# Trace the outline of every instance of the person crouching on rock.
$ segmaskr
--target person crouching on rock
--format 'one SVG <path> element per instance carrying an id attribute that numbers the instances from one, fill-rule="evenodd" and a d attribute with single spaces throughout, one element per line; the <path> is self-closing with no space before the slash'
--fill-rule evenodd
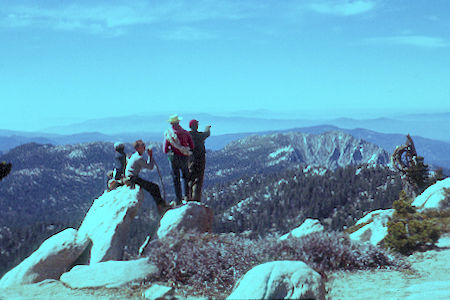
<path id="1" fill-rule="evenodd" d="M 116 142 L 114 145 L 115 152 L 114 169 L 106 174 L 108 179 L 107 186 L 107 190 L 109 191 L 113 190 L 119 186 L 121 186 L 125 183 L 123 182 L 127 161 L 127 157 L 125 151 L 125 145 L 121 142 Z"/>
<path id="2" fill-rule="evenodd" d="M 149 192 L 153 198 L 157 206 L 160 215 L 162 216 L 168 207 L 163 199 L 162 199 L 159 187 L 158 185 L 152 182 L 143 179 L 138 176 L 140 172 L 144 167 L 151 170 L 154 166 L 154 162 L 151 149 L 147 149 L 148 157 L 146 161 L 143 156 L 146 148 L 145 143 L 141 140 L 137 140 L 133 145 L 136 151 L 130 158 L 127 164 L 125 171 L 125 176 L 132 186 L 137 183 L 141 187 Z"/>
<path id="3" fill-rule="evenodd" d="M 125 146 L 122 142 L 117 142 L 114 144 L 114 148 L 116 152 L 115 157 L 114 175 L 114 179 L 119 180 L 123 178 L 124 176 L 125 170 L 127 163 L 127 157 L 125 151 Z"/>

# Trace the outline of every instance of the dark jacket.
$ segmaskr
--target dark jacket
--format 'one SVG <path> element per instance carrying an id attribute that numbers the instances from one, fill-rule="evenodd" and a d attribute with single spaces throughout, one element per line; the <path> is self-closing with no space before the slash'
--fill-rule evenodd
<path id="1" fill-rule="evenodd" d="M 115 179 L 117 180 L 123 177 L 125 172 L 126 165 L 127 159 L 126 154 L 123 152 L 116 152 L 115 159 L 114 169 L 116 170 Z"/>
<path id="2" fill-rule="evenodd" d="M 192 130 L 189 132 L 191 136 L 194 143 L 193 155 L 195 160 L 205 159 L 205 155 L 206 151 L 205 146 L 205 141 L 210 135 L 210 130 L 206 130 L 205 132 L 193 131 Z"/>

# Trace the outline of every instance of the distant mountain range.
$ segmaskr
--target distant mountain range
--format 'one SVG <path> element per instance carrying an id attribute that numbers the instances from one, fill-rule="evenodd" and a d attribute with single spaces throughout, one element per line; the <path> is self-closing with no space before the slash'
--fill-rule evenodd
<path id="1" fill-rule="evenodd" d="M 212 129 L 212 136 L 206 140 L 206 148 L 213 150 L 220 150 L 231 142 L 253 135 L 263 135 L 293 131 L 306 133 L 319 134 L 331 131 L 341 131 L 375 144 L 392 153 L 396 146 L 403 144 L 407 133 L 411 133 L 419 155 L 423 156 L 428 164 L 450 170 L 450 118 L 450 114 L 441 114 L 437 115 L 420 115 L 404 116 L 401 120 L 381 119 L 367 120 L 337 119 L 333 121 L 344 126 L 340 127 L 333 125 L 323 125 L 299 127 L 299 122 L 303 124 L 313 121 L 285 120 L 277 120 L 237 117 L 218 117 L 207 115 L 200 115 L 196 117 L 205 125 L 209 123 L 215 125 Z M 141 138 L 147 141 L 162 142 L 162 131 L 168 126 L 165 116 L 153 117 L 144 117 L 135 116 L 128 117 L 94 120 L 80 124 L 52 130 L 57 131 L 63 131 L 90 130 L 85 132 L 68 134 L 33 132 L 23 132 L 4 130 L 0 130 L 0 154 L 22 144 L 33 142 L 43 144 L 61 145 L 94 142 L 113 142 L 118 141 L 131 142 L 137 139 Z M 402 133 L 401 126 L 419 126 L 424 126 L 430 124 L 426 137 L 414 134 L 413 130 Z M 376 127 L 388 131 L 390 125 L 390 131 L 397 133 L 383 133 L 364 128 Z M 216 133 L 232 127 L 236 129 L 235 133 L 220 134 Z M 132 131 L 129 124 L 137 124 L 136 128 L 143 129 L 142 131 Z M 442 140 L 431 139 L 430 136 L 441 137 Z M 158 124 L 159 128 L 152 126 L 148 124 Z M 192 116 L 186 115 L 185 119 L 189 120 Z M 143 130 L 147 128 L 152 128 L 150 132 Z M 417 119 L 423 119 L 422 123 L 418 123 Z M 157 128 L 158 132 L 154 132 Z"/>
<path id="2" fill-rule="evenodd" d="M 372 143 L 382 148 L 391 154 L 397 146 L 404 144 L 406 140 L 406 136 L 401 134 L 386 134 L 360 128 L 356 129 L 345 129 L 329 125 L 298 128 L 294 128 L 287 130 L 261 132 L 257 133 L 245 133 L 229 134 L 218 136 L 212 136 L 207 140 L 210 146 L 220 149 L 224 147 L 230 142 L 254 135 L 264 135 L 276 133 L 291 132 L 300 132 L 314 134 L 320 134 L 332 131 L 339 131 L 347 133 L 355 137 Z M 417 136 L 412 136 L 419 156 L 423 156 L 426 163 L 432 165 L 434 168 L 439 167 L 445 169 L 446 173 L 450 175 L 450 143 L 442 141 L 434 140 Z"/>
<path id="3" fill-rule="evenodd" d="M 269 113 L 253 112 L 247 112 L 246 114 L 237 116 L 221 116 L 202 113 L 198 114 L 183 114 L 182 126 L 188 128 L 188 121 L 195 118 L 200 121 L 200 128 L 208 124 L 212 125 L 213 136 L 223 136 L 221 145 L 226 145 L 234 135 L 289 130 L 293 128 L 318 127 L 326 125 L 348 130 L 355 129 L 365 129 L 380 133 L 419 136 L 429 139 L 450 142 L 450 113 L 407 115 L 389 118 L 361 119 L 344 118 L 330 119 L 309 119 L 292 117 L 286 118 L 274 114 L 271 118 Z M 94 141 L 114 141 L 121 140 L 130 142 L 138 138 L 155 141 L 161 141 L 163 132 L 168 126 L 168 115 L 136 115 L 115 117 L 90 120 L 79 123 L 56 127 L 48 128 L 39 132 L 25 132 L 6 130 L 0 130 L 0 151 L 4 151 L 20 144 L 30 142 L 61 144 L 70 144 Z M 214 144 L 210 143 L 210 149 L 218 149 Z"/>
<path id="4" fill-rule="evenodd" d="M 233 133 L 256 132 L 323 125 L 330 125 L 347 129 L 363 128 L 383 133 L 389 133 L 408 134 L 450 142 L 450 113 L 405 115 L 391 118 L 357 119 L 348 118 L 326 119 L 282 118 L 276 116 L 268 117 L 257 112 L 249 112 L 243 116 L 221 116 L 202 113 L 198 114 L 183 114 L 182 125 L 186 127 L 191 119 L 196 119 L 200 121 L 200 127 L 209 124 L 213 126 L 214 134 L 219 135 Z M 123 133 L 138 132 L 143 132 L 161 134 L 167 127 L 168 115 L 134 115 L 91 120 L 80 123 L 46 129 L 44 132 L 62 134 L 72 134 L 86 132 L 97 132 L 120 137 Z"/>

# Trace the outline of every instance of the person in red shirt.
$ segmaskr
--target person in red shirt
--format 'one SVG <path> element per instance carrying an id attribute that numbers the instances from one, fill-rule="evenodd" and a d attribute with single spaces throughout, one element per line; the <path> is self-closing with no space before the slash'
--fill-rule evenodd
<path id="1" fill-rule="evenodd" d="M 179 123 L 182 119 L 176 114 L 171 116 L 170 115 L 168 122 L 172 125 L 164 134 L 165 141 L 164 144 L 164 153 L 168 154 L 168 158 L 172 171 L 172 175 L 176 197 L 176 204 L 179 205 L 182 203 L 182 191 L 181 187 L 180 172 L 183 179 L 184 193 L 186 201 L 190 200 L 188 183 L 189 185 L 189 171 L 188 167 L 189 157 L 191 155 L 194 148 L 194 143 L 191 136 L 188 131 L 184 130 Z"/>

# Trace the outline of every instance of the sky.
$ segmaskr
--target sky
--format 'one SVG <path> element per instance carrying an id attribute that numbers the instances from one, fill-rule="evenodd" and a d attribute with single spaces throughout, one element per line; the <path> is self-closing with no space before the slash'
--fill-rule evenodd
<path id="1" fill-rule="evenodd" d="M 12 1 L 0 0 L 0 94 L 1 108 L 0 129 L 33 131 L 98 118 L 139 114 L 198 112 L 220 114 L 244 111 L 246 116 L 257 117 L 261 114 L 305 118 L 353 117 L 360 118 L 409 113 L 450 112 L 450 0 L 328 0 L 278 1 L 246 0 L 114 1 L 110 0 L 50 1 Z"/>

